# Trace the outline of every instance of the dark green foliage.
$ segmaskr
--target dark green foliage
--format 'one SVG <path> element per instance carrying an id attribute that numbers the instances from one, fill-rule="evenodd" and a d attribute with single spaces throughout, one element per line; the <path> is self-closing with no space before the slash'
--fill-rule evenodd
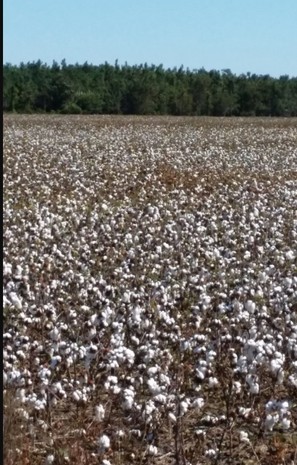
<path id="1" fill-rule="evenodd" d="M 220 71 L 212 70 L 208 72 L 202 69 L 191 71 L 182 67 L 166 70 L 160 65 L 119 66 L 117 62 L 113 65 L 106 63 L 96 66 L 87 63 L 71 65 L 67 65 L 64 59 L 60 65 L 55 61 L 50 67 L 39 60 L 36 62 L 22 63 L 18 66 L 7 64 L 3 66 L 3 110 L 13 112 L 47 112 L 101 114 L 152 114 L 229 116 L 297 116 L 297 77 L 282 76 L 278 79 L 266 75 L 244 74 L 237 76 L 228 69 Z"/>

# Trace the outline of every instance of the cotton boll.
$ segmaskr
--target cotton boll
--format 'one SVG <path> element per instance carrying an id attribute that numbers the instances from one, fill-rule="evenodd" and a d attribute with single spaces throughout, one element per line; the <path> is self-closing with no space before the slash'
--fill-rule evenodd
<path id="1" fill-rule="evenodd" d="M 250 314 L 254 314 L 256 307 L 255 303 L 253 301 L 249 300 L 245 303 L 245 308 L 248 312 Z"/>
<path id="2" fill-rule="evenodd" d="M 178 422 L 177 421 L 177 419 L 175 415 L 171 412 L 169 412 L 168 416 L 171 422 L 172 421 L 174 423 Z"/>
<path id="3" fill-rule="evenodd" d="M 155 395 L 161 393 L 161 388 L 155 380 L 154 378 L 149 378 L 149 380 L 147 382 L 148 387 L 151 393 Z"/>
<path id="4" fill-rule="evenodd" d="M 249 436 L 248 438 L 248 433 L 244 431 L 240 431 L 239 434 L 240 436 L 240 440 L 241 442 L 250 443 Z"/>
<path id="5" fill-rule="evenodd" d="M 291 425 L 291 421 L 290 420 L 288 417 L 283 417 L 281 421 L 280 422 L 280 427 L 284 430 L 289 430 Z"/>
<path id="6" fill-rule="evenodd" d="M 4 261 L 3 266 L 3 275 L 6 276 L 10 276 L 12 273 L 12 265 L 8 263 L 5 263 Z"/>
<path id="7" fill-rule="evenodd" d="M 148 454 L 148 455 L 155 456 L 158 454 L 158 449 L 157 447 L 153 445 L 149 445 L 147 450 Z"/>
<path id="8" fill-rule="evenodd" d="M 243 416 L 244 418 L 248 418 L 252 410 L 253 409 L 249 408 L 239 407 L 239 414 Z"/>
<path id="9" fill-rule="evenodd" d="M 129 291 L 125 291 L 127 292 L 124 292 L 122 299 L 124 303 L 129 303 L 131 298 L 131 293 Z"/>
<path id="10" fill-rule="evenodd" d="M 101 404 L 95 407 L 95 418 L 97 422 L 102 422 L 105 416 L 105 410 L 102 404 Z"/>
<path id="11" fill-rule="evenodd" d="M 180 416 L 186 415 L 185 414 L 188 410 L 189 406 L 189 402 L 185 400 L 186 401 L 181 401 L 180 404 L 179 408 L 180 414 Z"/>
<path id="12" fill-rule="evenodd" d="M 54 342 L 58 342 L 60 339 L 60 334 L 59 330 L 55 327 L 49 332 L 49 336 Z"/>
<path id="13" fill-rule="evenodd" d="M 278 422 L 279 420 L 279 415 L 276 413 L 272 413 L 274 414 L 269 414 L 266 416 L 265 423 L 265 429 L 269 431 L 272 431 L 274 427 Z"/>
<path id="14" fill-rule="evenodd" d="M 153 397 L 154 401 L 159 403 L 163 405 L 165 405 L 167 403 L 167 399 L 166 395 L 162 394 L 159 394 Z"/>
<path id="15" fill-rule="evenodd" d="M 213 377 L 210 377 L 208 383 L 209 381 L 209 386 L 212 388 L 218 385 L 219 384 L 219 380 L 218 382 L 217 378 Z"/>
<path id="16" fill-rule="evenodd" d="M 197 398 L 192 402 L 191 407 L 195 409 L 199 409 L 203 408 L 204 404 L 205 403 L 203 398 L 202 397 L 198 397 L 200 398 Z"/>
<path id="17" fill-rule="evenodd" d="M 295 259 L 295 255 L 293 251 L 292 250 L 288 250 L 290 251 L 287 251 L 285 255 L 285 259 L 288 261 L 293 261 Z"/>
<path id="18" fill-rule="evenodd" d="M 290 288 L 291 287 L 293 282 L 292 278 L 288 277 L 287 276 L 284 280 L 284 285 L 286 288 Z"/>
<path id="19" fill-rule="evenodd" d="M 103 452 L 108 449 L 110 448 L 110 438 L 106 435 L 104 434 L 98 438 L 97 443 L 98 446 L 100 451 Z"/>
<path id="20" fill-rule="evenodd" d="M 217 450 L 215 449 L 209 448 L 211 449 L 206 450 L 205 453 L 206 456 L 211 458 L 215 458 L 217 455 Z"/>
<path id="21" fill-rule="evenodd" d="M 241 383 L 238 381 L 234 381 L 232 385 L 232 389 L 234 393 L 239 394 L 241 392 L 242 388 Z"/>
<path id="22" fill-rule="evenodd" d="M 22 308 L 22 304 L 21 300 L 17 295 L 15 292 L 10 292 L 9 297 L 12 304 L 12 305 L 16 307 L 16 309 L 21 310 Z"/>
<path id="23" fill-rule="evenodd" d="M 251 394 L 258 394 L 259 392 L 259 387 L 258 378 L 256 375 L 248 374 L 246 377 L 246 382 L 247 382 L 249 386 L 249 390 Z"/>
<path id="24" fill-rule="evenodd" d="M 82 399 L 82 394 L 79 390 L 75 390 L 72 395 L 73 398 L 75 402 L 80 402 Z"/>
<path id="25" fill-rule="evenodd" d="M 45 465 L 52 465 L 54 462 L 55 458 L 53 454 L 49 454 L 49 456 L 48 454 L 45 460 Z"/>

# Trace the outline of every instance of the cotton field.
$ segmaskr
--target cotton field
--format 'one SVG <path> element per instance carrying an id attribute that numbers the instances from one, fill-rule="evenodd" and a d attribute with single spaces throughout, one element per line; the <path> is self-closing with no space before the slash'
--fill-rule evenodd
<path id="1" fill-rule="evenodd" d="M 81 116 L 8 116 L 4 116 L 4 181 L 3 316 L 4 452 L 7 464 L 171 465 L 238 464 L 293 465 L 297 461 L 297 121 L 293 119 L 254 119 Z"/>

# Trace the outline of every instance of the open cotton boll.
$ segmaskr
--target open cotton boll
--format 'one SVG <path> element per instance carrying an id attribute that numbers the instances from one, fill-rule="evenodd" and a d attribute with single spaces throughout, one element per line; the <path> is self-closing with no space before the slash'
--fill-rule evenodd
<path id="1" fill-rule="evenodd" d="M 250 443 L 249 436 L 248 438 L 248 433 L 244 431 L 240 431 L 239 433 L 240 439 L 241 442 Z"/>
<path id="2" fill-rule="evenodd" d="M 156 382 L 154 378 L 149 378 L 149 380 L 147 382 L 148 387 L 151 393 L 155 395 L 160 394 L 162 390 L 158 383 Z"/>
<path id="3" fill-rule="evenodd" d="M 180 402 L 179 410 L 180 416 L 186 415 L 185 414 L 188 410 L 189 409 L 189 405 L 190 401 L 187 399 Z"/>
<path id="4" fill-rule="evenodd" d="M 44 465 L 52 465 L 54 463 L 55 457 L 53 454 L 51 454 L 47 455 L 47 456 L 44 463 L 46 464 Z"/>
<path id="5" fill-rule="evenodd" d="M 212 388 L 216 386 L 218 386 L 219 382 L 217 378 L 215 377 L 210 377 L 208 381 L 210 387 Z"/>
<path id="6" fill-rule="evenodd" d="M 291 425 L 291 421 L 287 416 L 283 418 L 282 419 L 280 422 L 280 427 L 284 430 L 289 430 Z"/>
<path id="7" fill-rule="evenodd" d="M 291 250 L 290 250 L 286 252 L 285 255 L 285 259 L 288 261 L 293 261 L 295 258 L 295 253 Z"/>
<path id="8" fill-rule="evenodd" d="M 272 413 L 274 414 L 269 414 L 266 416 L 265 423 L 265 429 L 269 431 L 272 431 L 274 427 L 278 422 L 279 421 L 279 417 L 278 413 Z"/>
<path id="9" fill-rule="evenodd" d="M 105 416 L 105 410 L 102 404 L 97 405 L 99 406 L 95 406 L 95 418 L 97 422 L 102 422 Z"/>
<path id="10" fill-rule="evenodd" d="M 155 456 L 158 454 L 158 449 L 157 447 L 153 445 L 149 445 L 147 450 L 148 454 L 148 455 Z"/>
<path id="11" fill-rule="evenodd" d="M 104 434 L 98 438 L 97 443 L 98 446 L 100 451 L 103 452 L 108 449 L 110 448 L 110 438 L 106 435 Z"/>
<path id="12" fill-rule="evenodd" d="M 15 309 L 21 310 L 23 308 L 21 299 L 18 296 L 15 292 L 10 292 L 9 297 L 10 300 L 12 304 L 13 305 L 17 308 Z"/>
<path id="13" fill-rule="evenodd" d="M 256 304 L 251 300 L 248 300 L 245 304 L 245 308 L 248 312 L 250 314 L 254 314 L 256 308 Z"/>
<path id="14" fill-rule="evenodd" d="M 58 328 L 54 327 L 49 333 L 49 336 L 54 342 L 58 342 L 60 339 L 60 330 L 59 332 Z"/>
<path id="15" fill-rule="evenodd" d="M 203 407 L 205 403 L 204 399 L 201 397 L 196 398 L 193 402 L 192 401 L 191 407 L 195 409 L 199 409 L 203 408 Z"/>

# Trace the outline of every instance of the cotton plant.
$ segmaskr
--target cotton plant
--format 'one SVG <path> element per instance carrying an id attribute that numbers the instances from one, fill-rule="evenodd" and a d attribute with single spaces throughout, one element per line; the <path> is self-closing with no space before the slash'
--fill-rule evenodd
<path id="1" fill-rule="evenodd" d="M 220 393 L 228 386 L 234 407 L 244 424 L 240 426 L 239 439 L 246 448 L 253 439 L 248 425 L 260 414 L 254 407 L 265 410 L 264 431 L 292 431 L 297 422 L 290 396 L 297 385 L 296 364 L 297 323 L 295 308 L 297 285 L 295 264 L 297 231 L 292 206 L 296 205 L 296 185 L 291 175 L 296 167 L 294 147 L 296 129 L 282 128 L 286 140 L 276 153 L 269 130 L 267 146 L 263 149 L 262 132 L 255 126 L 224 126 L 224 133 L 211 121 L 207 128 L 176 120 L 172 132 L 164 121 L 157 126 L 121 122 L 115 127 L 109 120 L 96 127 L 95 119 L 70 121 L 59 119 L 57 127 L 44 116 L 38 116 L 38 128 L 21 119 L 14 125 L 23 127 L 22 138 L 17 141 L 10 125 L 5 126 L 4 146 L 8 162 L 4 176 L 6 194 L 4 205 L 4 253 L 3 286 L 5 327 L 3 361 L 5 390 L 18 389 L 17 399 L 30 414 L 21 418 L 34 428 L 31 411 L 45 422 L 58 417 L 63 408 L 83 414 L 99 440 L 95 454 L 108 454 L 118 438 L 114 431 L 125 426 L 125 437 L 140 441 L 147 429 L 165 430 L 168 421 L 172 427 L 182 422 L 193 436 L 202 429 L 206 437 L 213 434 L 213 428 L 228 421 Z M 290 409 L 284 404 L 266 408 L 267 394 L 274 389 L 287 393 Z M 143 452 L 158 456 L 168 453 L 162 438 L 159 444 L 145 445 Z M 217 445 L 214 440 L 210 445 L 204 445 L 203 454 L 211 460 L 218 456 Z M 231 145 L 235 139 L 238 146 L 236 152 Z M 109 411 L 113 424 L 108 426 Z"/>

